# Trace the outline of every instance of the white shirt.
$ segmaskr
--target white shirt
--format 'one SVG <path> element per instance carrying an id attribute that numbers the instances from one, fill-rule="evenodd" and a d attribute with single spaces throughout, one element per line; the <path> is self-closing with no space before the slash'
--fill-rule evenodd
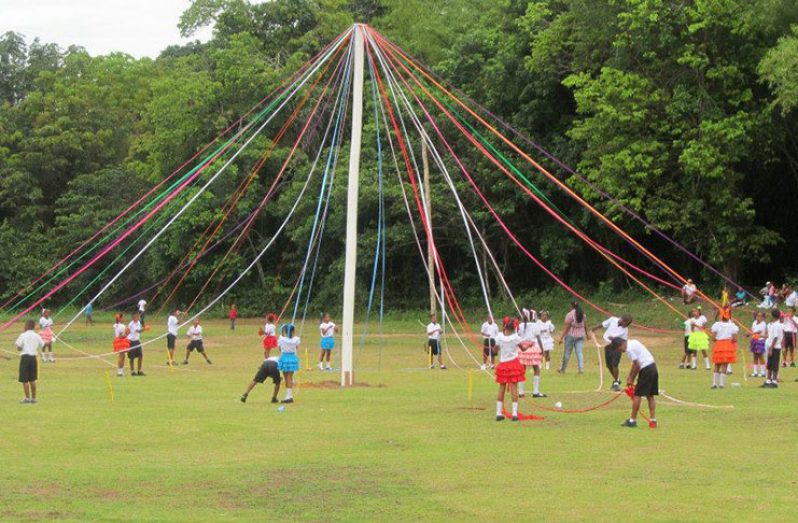
<path id="1" fill-rule="evenodd" d="M 538 329 L 538 325 L 534 322 L 526 322 L 528 323 L 520 322 L 518 329 L 518 334 L 521 339 L 525 341 L 531 342 L 537 345 L 538 341 L 537 339 L 539 335 Z"/>
<path id="2" fill-rule="evenodd" d="M 613 338 L 619 337 L 628 341 L 628 328 L 619 325 L 620 318 L 613 316 L 602 322 L 602 326 L 605 330 L 602 338 L 609 344 Z"/>
<path id="3" fill-rule="evenodd" d="M 655 363 L 653 356 L 647 348 L 642 343 L 637 340 L 632 339 L 627 341 L 627 345 L 626 352 L 627 356 L 631 362 L 637 361 L 641 369 L 646 367 Z"/>
<path id="4" fill-rule="evenodd" d="M 692 318 L 688 318 L 684 323 L 684 332 L 685 336 L 689 336 L 690 335 L 692 331 L 692 327 L 694 323 L 694 319 Z"/>
<path id="5" fill-rule="evenodd" d="M 129 332 L 128 336 L 128 340 L 132 342 L 140 340 L 140 335 L 142 328 L 140 321 L 131 321 L 128 325 Z"/>
<path id="6" fill-rule="evenodd" d="M 167 330 L 168 334 L 175 336 L 179 335 L 178 334 L 178 327 L 179 323 L 178 318 L 174 315 L 170 315 L 167 320 Z"/>
<path id="7" fill-rule="evenodd" d="M 494 340 L 499 333 L 499 329 L 498 325 L 494 322 L 489 324 L 487 321 L 482 324 L 481 329 L 481 333 L 484 339 L 488 339 L 493 338 Z"/>
<path id="8" fill-rule="evenodd" d="M 264 361 L 268 361 L 277 362 L 279 361 L 279 358 L 275 356 L 270 356 L 270 357 L 265 359 Z"/>
<path id="9" fill-rule="evenodd" d="M 798 303 L 798 291 L 793 291 L 792 293 L 788 295 L 785 299 L 785 305 L 788 307 L 795 307 Z"/>
<path id="10" fill-rule="evenodd" d="M 48 328 L 52 326 L 54 322 L 51 318 L 45 318 L 43 315 L 39 320 L 39 325 L 42 330 Z"/>
<path id="11" fill-rule="evenodd" d="M 266 323 L 264 326 L 263 331 L 263 335 L 266 336 L 274 336 L 276 331 L 275 332 L 275 327 L 274 325 L 270 323 Z"/>
<path id="12" fill-rule="evenodd" d="M 500 362 L 506 362 L 517 358 L 518 354 L 518 345 L 521 341 L 521 338 L 516 334 L 507 335 L 500 333 L 495 337 L 500 354 Z"/>
<path id="13" fill-rule="evenodd" d="M 201 325 L 196 326 L 192 325 L 187 331 L 187 336 L 191 337 L 192 341 L 202 341 L 202 334 L 203 330 Z"/>
<path id="14" fill-rule="evenodd" d="M 147 302 L 143 299 L 138 302 L 138 309 L 140 312 L 144 312 L 147 304 Z"/>
<path id="15" fill-rule="evenodd" d="M 125 333 L 126 327 L 123 323 L 116 323 L 113 325 L 114 331 L 114 335 L 118 338 L 125 337 Z"/>
<path id="16" fill-rule="evenodd" d="M 683 289 L 684 293 L 688 295 L 688 296 L 692 296 L 696 293 L 697 289 L 696 285 L 694 284 L 685 284 L 682 289 Z"/>
<path id="17" fill-rule="evenodd" d="M 758 322 L 754 321 L 751 328 L 752 334 L 759 334 L 759 338 L 766 338 L 768 330 L 767 325 L 765 321 Z"/>
<path id="18" fill-rule="evenodd" d="M 719 321 L 713 324 L 711 328 L 716 340 L 728 340 L 735 339 L 739 331 L 739 327 L 730 321 L 727 322 Z"/>
<path id="19" fill-rule="evenodd" d="M 440 324 L 436 323 L 429 323 L 426 328 L 426 332 L 429 339 L 438 340 L 440 336 L 440 332 L 441 328 Z"/>
<path id="20" fill-rule="evenodd" d="M 290 338 L 281 335 L 278 339 L 278 346 L 282 353 L 296 353 L 301 339 L 297 336 Z"/>
<path id="21" fill-rule="evenodd" d="M 320 324 L 320 333 L 322 337 L 330 337 L 334 335 L 335 331 L 336 324 L 332 322 L 324 322 Z"/>
<path id="22" fill-rule="evenodd" d="M 43 347 L 43 342 L 40 336 L 33 330 L 28 330 L 19 335 L 16 341 L 15 345 L 21 351 L 21 355 L 37 356 L 39 348 Z"/>
<path id="23" fill-rule="evenodd" d="M 697 327 L 702 328 L 703 328 L 707 325 L 708 321 L 706 316 L 702 314 L 697 318 L 694 318 L 694 323 Z"/>
<path id="24" fill-rule="evenodd" d="M 798 332 L 798 324 L 796 323 L 798 320 L 793 316 L 785 316 L 783 321 L 784 329 L 784 333 L 794 333 Z"/>
<path id="25" fill-rule="evenodd" d="M 551 340 L 553 332 L 555 331 L 555 327 L 552 322 L 548 320 L 544 322 L 541 320 L 537 320 L 537 331 L 542 340 Z"/>
<path id="26" fill-rule="evenodd" d="M 784 335 L 784 326 L 782 322 L 778 321 L 773 321 L 768 324 L 767 331 L 768 335 L 766 343 L 766 348 L 770 350 L 771 346 L 775 349 L 782 349 L 782 342 Z"/>

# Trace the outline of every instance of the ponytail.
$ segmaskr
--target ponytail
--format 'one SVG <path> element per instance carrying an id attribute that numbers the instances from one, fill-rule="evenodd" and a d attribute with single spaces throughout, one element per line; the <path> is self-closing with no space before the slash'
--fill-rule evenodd
<path id="1" fill-rule="evenodd" d="M 575 318 L 577 323 L 582 323 L 584 320 L 584 313 L 580 304 L 574 302 Z"/>

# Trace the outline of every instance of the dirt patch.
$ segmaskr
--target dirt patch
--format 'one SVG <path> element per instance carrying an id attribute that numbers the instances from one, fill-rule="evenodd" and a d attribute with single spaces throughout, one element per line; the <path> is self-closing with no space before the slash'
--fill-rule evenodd
<path id="1" fill-rule="evenodd" d="M 338 389 L 342 388 L 339 382 L 331 380 L 325 380 L 327 381 L 315 382 L 302 382 L 299 387 L 302 388 L 329 389 Z M 352 387 L 370 388 L 386 388 L 386 385 L 382 384 L 376 385 L 372 385 L 368 383 L 361 382 L 357 382 L 352 385 Z"/>

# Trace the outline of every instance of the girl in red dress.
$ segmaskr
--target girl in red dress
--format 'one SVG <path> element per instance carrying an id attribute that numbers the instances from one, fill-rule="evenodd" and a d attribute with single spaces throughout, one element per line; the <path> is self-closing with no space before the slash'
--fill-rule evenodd
<path id="1" fill-rule="evenodd" d="M 496 420 L 500 421 L 504 420 L 503 409 L 505 394 L 509 388 L 512 399 L 512 421 L 518 421 L 518 383 L 525 381 L 525 368 L 518 359 L 519 346 L 522 341 L 516 331 L 517 319 L 504 318 L 503 331 L 496 338 L 496 342 L 499 349 L 500 362 L 495 371 L 495 380 L 499 385 Z"/>

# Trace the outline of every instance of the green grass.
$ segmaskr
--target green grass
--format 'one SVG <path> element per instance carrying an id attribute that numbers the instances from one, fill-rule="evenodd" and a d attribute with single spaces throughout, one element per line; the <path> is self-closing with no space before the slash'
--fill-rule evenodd
<path id="1" fill-rule="evenodd" d="M 341 390 L 330 382 L 340 375 L 314 371 L 299 373 L 298 401 L 281 414 L 269 401 L 270 385 L 257 387 L 245 405 L 237 400 L 262 359 L 256 320 L 241 320 L 234 334 L 221 320 L 206 321 L 206 345 L 214 364 L 208 367 L 195 354 L 190 365 L 171 372 L 164 365 L 164 342 L 145 348 L 145 378 L 114 378 L 112 367 L 56 344 L 57 363 L 43 365 L 40 380 L 40 403 L 33 406 L 16 404 L 22 393 L 16 379 L 17 360 L 0 360 L 0 518 L 5 520 L 214 521 L 225 520 L 796 520 L 795 481 L 791 466 L 798 376 L 794 368 L 784 372 L 780 390 L 758 390 L 758 382 L 743 380 L 739 363 L 730 381 L 742 384 L 721 391 L 710 391 L 711 373 L 675 369 L 681 353 L 681 337 L 656 336 L 632 330 L 654 351 L 661 373 L 661 387 L 680 400 L 733 407 L 722 410 L 679 406 L 661 398 L 658 415 L 660 429 L 621 429 L 630 401 L 624 396 L 605 409 L 584 414 L 542 413 L 531 399 L 521 400 L 523 413 L 545 414 L 545 420 L 516 423 L 494 421 L 496 385 L 479 370 L 453 338 L 448 343 L 457 364 L 467 366 L 474 381 L 473 398 L 468 400 L 468 370 L 453 367 L 448 371 L 422 369 L 426 365 L 416 319 L 387 323 L 383 348 L 374 326 L 364 347 L 356 347 L 356 381 L 364 386 Z M 559 399 L 565 408 L 587 407 L 605 401 L 609 394 L 592 392 L 598 384 L 595 349 L 587 350 L 587 374 L 544 372 L 542 388 L 550 396 L 539 403 L 551 407 Z M 65 338 L 81 350 L 98 353 L 110 350 L 110 324 L 72 328 Z M 312 360 L 317 357 L 318 335 L 313 323 L 304 337 Z M 14 334 L 0 333 L 1 348 L 11 349 Z M 105 375 L 110 372 L 115 401 L 109 401 Z"/>

